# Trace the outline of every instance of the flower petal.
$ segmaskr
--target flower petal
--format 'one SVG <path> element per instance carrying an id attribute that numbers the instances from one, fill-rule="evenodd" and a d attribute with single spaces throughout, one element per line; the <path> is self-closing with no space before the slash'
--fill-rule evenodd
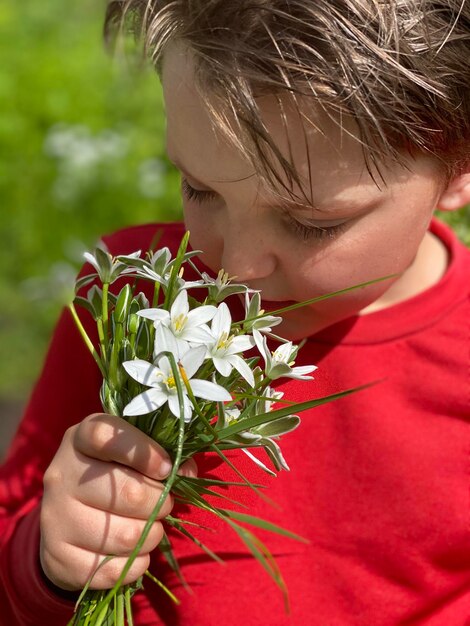
<path id="1" fill-rule="evenodd" d="M 132 399 L 130 403 L 124 408 L 123 415 L 126 416 L 134 416 L 147 414 L 161 407 L 167 400 L 167 395 L 159 389 L 152 388 L 144 392 Z"/>
<path id="2" fill-rule="evenodd" d="M 205 346 L 199 346 L 195 348 L 191 348 L 185 353 L 181 359 L 181 365 L 184 369 L 188 379 L 192 378 L 202 364 L 204 360 L 206 354 L 206 350 Z"/>
<path id="3" fill-rule="evenodd" d="M 213 401 L 230 401 L 232 398 L 229 392 L 221 386 L 206 380 L 196 379 L 192 379 L 190 383 L 193 394 L 197 397 Z"/>
<path id="4" fill-rule="evenodd" d="M 221 358 L 217 357 L 213 357 L 212 360 L 215 367 L 218 372 L 223 376 L 229 376 L 233 369 L 228 359 Z"/>
<path id="5" fill-rule="evenodd" d="M 246 335 L 238 336 L 233 338 L 229 346 L 226 351 L 226 354 L 231 355 L 229 354 L 234 354 L 248 350 L 255 346 L 255 342 L 252 336 Z"/>
<path id="6" fill-rule="evenodd" d="M 159 368 L 142 359 L 135 359 L 135 360 L 123 362 L 123 367 L 130 376 L 137 381 L 142 384 L 153 387 L 159 383 L 162 377 L 162 373 Z"/>
<path id="7" fill-rule="evenodd" d="M 192 310 L 188 313 L 188 324 L 192 327 L 207 323 L 209 321 L 213 318 L 217 311 L 217 307 L 210 305 L 205 305 L 196 308 Z"/>
<path id="8" fill-rule="evenodd" d="M 292 369 L 289 373 L 282 375 L 286 377 L 299 380 L 310 380 L 314 378 L 312 376 L 305 375 L 317 369 L 315 366 L 303 366 L 299 367 L 290 368 Z"/>
<path id="9" fill-rule="evenodd" d="M 186 316 L 189 310 L 188 296 L 187 291 L 183 289 L 178 294 L 173 302 L 170 311 L 170 315 L 172 320 L 177 318 L 178 316 L 182 314 Z"/>
<path id="10" fill-rule="evenodd" d="M 213 341 L 213 337 L 209 330 L 208 326 L 200 326 L 198 327 L 188 328 L 186 327 L 183 331 L 180 336 L 184 340 L 196 343 L 202 343 L 206 344 Z"/>
<path id="11" fill-rule="evenodd" d="M 285 343 L 280 345 L 275 351 L 273 355 L 273 361 L 279 361 L 285 363 L 289 363 L 292 352 L 293 345 L 291 341 Z"/>
<path id="12" fill-rule="evenodd" d="M 178 396 L 177 394 L 171 394 L 168 399 L 168 405 L 170 410 L 175 417 L 180 418 L 180 408 Z M 192 404 L 187 395 L 183 394 L 183 399 L 184 421 L 189 422 L 191 418 L 193 409 Z"/>
<path id="13" fill-rule="evenodd" d="M 240 356 L 236 355 L 230 355 L 227 359 L 240 374 L 248 383 L 249 385 L 253 387 L 255 383 L 253 373 L 249 366 Z"/>
<path id="14" fill-rule="evenodd" d="M 217 311 L 212 320 L 211 327 L 212 332 L 215 338 L 219 338 L 224 332 L 228 335 L 230 331 L 231 319 L 231 315 L 228 306 L 223 302 L 217 307 Z"/>
<path id="15" fill-rule="evenodd" d="M 255 341 L 257 347 L 262 356 L 265 361 L 266 366 L 267 370 L 271 365 L 271 361 L 272 361 L 270 352 L 267 346 L 267 341 L 265 337 L 257 330 L 253 328 L 253 337 Z"/>
<path id="16" fill-rule="evenodd" d="M 137 312 L 137 315 L 151 320 L 155 322 L 161 322 L 169 318 L 169 314 L 167 310 L 156 308 L 149 308 L 147 309 L 143 309 Z"/>
<path id="17" fill-rule="evenodd" d="M 161 324 L 156 328 L 155 337 L 155 355 L 166 351 L 172 353 L 177 361 L 181 358 L 181 357 L 189 348 L 188 344 L 185 342 L 178 341 L 169 328 L 165 324 Z"/>
<path id="18" fill-rule="evenodd" d="M 100 267 L 97 261 L 94 256 L 90 253 L 89 252 L 85 252 L 84 254 L 83 252 L 83 256 L 87 262 L 93 266 L 98 272 L 100 271 Z"/>

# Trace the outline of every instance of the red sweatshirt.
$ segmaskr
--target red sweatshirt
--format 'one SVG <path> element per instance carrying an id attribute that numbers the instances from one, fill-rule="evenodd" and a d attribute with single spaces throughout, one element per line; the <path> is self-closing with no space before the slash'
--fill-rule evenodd
<path id="1" fill-rule="evenodd" d="M 254 480 L 269 485 L 268 495 L 279 505 L 275 509 L 253 494 L 234 488 L 232 496 L 248 505 L 250 513 L 272 521 L 308 539 L 308 544 L 258 532 L 275 556 L 289 590 L 291 611 L 286 615 L 281 594 L 233 533 L 223 526 L 217 533 L 202 532 L 199 537 L 226 560 L 226 566 L 213 562 L 185 539 L 174 537 L 175 550 L 193 594 L 187 593 L 166 568 L 155 561 L 153 568 L 179 596 L 182 605 L 174 608 L 150 581 L 134 599 L 137 625 L 231 626 L 464 626 L 470 622 L 470 536 L 469 532 L 470 414 L 470 254 L 447 227 L 434 221 L 432 229 L 450 250 L 450 265 L 441 282 L 410 300 L 381 311 L 341 322 L 308 339 L 296 364 L 318 364 L 314 382 L 290 381 L 279 386 L 289 400 L 303 400 L 379 380 L 378 385 L 302 414 L 302 426 L 282 440 L 282 450 L 292 470 L 270 480 L 241 453 L 236 456 L 237 465 Z M 0 626 L 63 626 L 70 618 L 73 604 L 53 594 L 45 583 L 38 564 L 38 505 L 41 495 L 43 473 L 53 457 L 65 429 L 100 408 L 98 397 L 100 376 L 67 314 L 63 314 L 54 335 L 44 368 L 1 473 Z M 156 231 L 156 224 L 127 229 L 105 239 L 112 252 L 126 253 L 148 247 Z M 233 474 L 208 455 L 200 461 L 200 474 L 213 473 L 232 479 Z M 161 243 L 175 250 L 183 232 L 181 224 L 167 225 Z M 198 513 L 180 512 L 214 528 L 217 522 Z"/>

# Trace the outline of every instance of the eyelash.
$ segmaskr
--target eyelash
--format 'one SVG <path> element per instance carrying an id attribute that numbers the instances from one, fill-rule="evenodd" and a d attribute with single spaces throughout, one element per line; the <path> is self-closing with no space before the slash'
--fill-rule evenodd
<path id="1" fill-rule="evenodd" d="M 305 241 L 311 238 L 322 239 L 332 239 L 344 230 L 346 224 L 342 223 L 334 226 L 324 227 L 303 224 L 294 219 L 290 214 L 286 214 L 286 219 L 291 230 Z"/>
<path id="2" fill-rule="evenodd" d="M 295 220 L 289 213 L 285 212 L 284 217 L 287 222 L 288 228 L 305 241 L 311 238 L 322 239 L 333 238 L 344 229 L 345 223 L 327 227 L 309 226 Z M 194 201 L 200 204 L 206 201 L 214 200 L 217 195 L 215 192 L 204 190 L 198 190 L 193 188 L 186 179 L 181 178 L 181 188 L 184 196 L 190 201 Z"/>
<path id="3" fill-rule="evenodd" d="M 209 191 L 203 191 L 194 189 L 188 182 L 184 177 L 181 181 L 181 186 L 183 194 L 187 197 L 188 200 L 197 202 L 200 204 L 205 201 L 213 200 L 216 196 L 215 192 Z"/>

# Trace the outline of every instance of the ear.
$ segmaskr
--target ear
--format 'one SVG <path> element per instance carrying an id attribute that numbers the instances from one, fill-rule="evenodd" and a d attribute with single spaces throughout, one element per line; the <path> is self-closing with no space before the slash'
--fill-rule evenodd
<path id="1" fill-rule="evenodd" d="M 451 180 L 447 187 L 441 195 L 437 207 L 438 209 L 444 211 L 451 211 L 456 210 L 470 203 L 470 171 L 468 171 Z"/>

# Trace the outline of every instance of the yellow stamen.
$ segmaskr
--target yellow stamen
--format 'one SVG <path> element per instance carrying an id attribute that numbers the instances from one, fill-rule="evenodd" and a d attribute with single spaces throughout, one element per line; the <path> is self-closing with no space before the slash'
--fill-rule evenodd
<path id="1" fill-rule="evenodd" d="M 184 328 L 186 324 L 187 320 L 187 316 L 185 314 L 181 314 L 177 316 L 173 322 L 173 326 L 176 332 L 181 332 Z"/>
<path id="2" fill-rule="evenodd" d="M 216 349 L 224 349 L 228 348 L 231 343 L 233 339 L 233 334 L 231 337 L 228 332 L 223 332 L 220 336 L 217 345 Z"/>
<path id="3" fill-rule="evenodd" d="M 186 373 L 184 368 L 180 365 L 178 365 L 179 371 L 182 379 L 185 385 L 189 385 L 189 380 Z"/>

